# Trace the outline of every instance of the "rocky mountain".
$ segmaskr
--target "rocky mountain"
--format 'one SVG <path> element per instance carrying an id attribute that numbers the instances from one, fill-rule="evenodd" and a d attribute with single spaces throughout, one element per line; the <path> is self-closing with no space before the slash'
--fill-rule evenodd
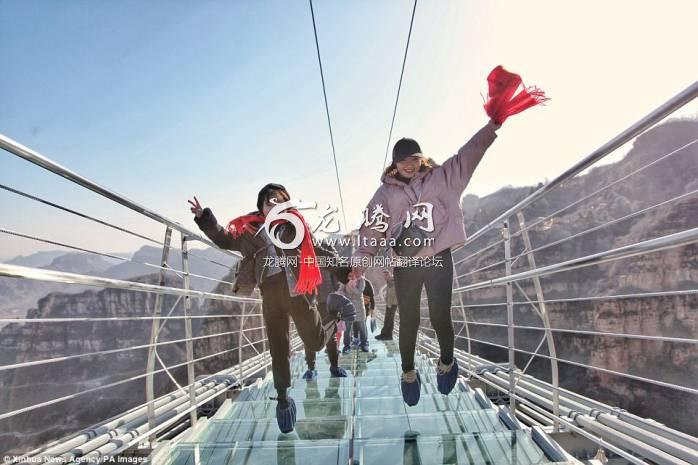
<path id="1" fill-rule="evenodd" d="M 627 156 L 619 162 L 594 168 L 559 187 L 523 211 L 534 249 L 538 267 L 698 226 L 698 199 L 693 195 L 675 197 L 698 189 L 698 144 L 676 151 L 698 137 L 698 121 L 672 121 L 654 128 L 636 139 Z M 696 288 L 698 280 L 698 247 L 690 246 L 553 275 L 541 279 L 546 299 L 600 298 L 548 303 L 552 327 L 635 334 L 698 338 L 698 308 L 696 295 L 621 299 L 600 299 L 608 295 Z M 146 350 L 140 349 L 0 372 L 0 405 L 3 412 L 144 374 Z M 698 346 L 691 344 L 556 333 L 555 340 L 559 358 L 698 388 Z M 12 324 L 0 329 L 0 354 L 2 365 L 147 344 L 150 331 L 150 321 L 117 321 L 64 324 Z M 0 421 L 0 451 L 20 452 L 78 430 L 144 401 L 143 378 Z M 692 415 L 698 408 L 695 396 L 598 371 L 560 363 L 562 386 L 657 420 L 691 434 L 698 434 Z M 145 316 L 153 310 L 154 296 L 135 292 L 91 289 L 72 294 L 54 292 L 24 308 L 29 318 L 70 316 Z M 243 322 L 251 342 L 262 336 L 259 306 L 193 300 L 197 315 L 248 315 L 247 319 L 218 317 L 195 319 L 194 334 L 199 336 L 235 332 Z M 227 334 L 195 341 L 196 375 L 211 373 L 238 363 L 238 346 L 242 341 L 242 359 L 264 348 Z M 484 198 L 466 196 L 463 200 L 466 230 L 472 233 L 536 188 L 530 187 L 506 188 Z M 501 245 L 458 265 L 460 286 L 503 275 Z M 506 323 L 505 306 L 468 308 L 468 321 Z M 100 272 L 111 277 L 146 275 L 142 281 L 158 282 L 151 268 L 129 268 L 132 264 L 119 264 Z M 462 296 L 466 304 L 505 302 L 503 288 L 489 288 Z M 469 325 L 471 337 L 503 344 L 507 333 L 498 327 Z M 543 333 L 534 330 L 516 331 L 517 347 L 533 352 Z M 518 325 L 537 326 L 541 324 L 528 304 L 518 304 L 514 315 Z M 167 365 L 184 361 L 184 344 L 163 345 L 161 355 Z M 171 320 L 162 330 L 160 341 L 183 338 L 182 320 Z M 473 351 L 495 361 L 506 361 L 506 354 L 494 347 L 474 342 Z M 209 263 L 210 268 L 196 268 L 192 258 L 192 272 L 231 280 L 230 270 Z M 456 255 L 464 258 L 501 236 L 496 230 Z M 535 360 L 528 371 L 547 380 L 551 369 L 546 359 Z M 135 256 L 140 262 L 159 263 L 160 250 L 145 247 Z M 230 285 L 208 282 L 207 287 L 217 293 L 230 294 Z M 160 392 L 173 387 L 163 374 L 156 378 Z M 511 245 L 516 256 L 524 249 L 520 236 L 515 236 Z M 528 269 L 525 255 L 516 262 L 514 273 Z M 530 282 L 522 282 L 522 289 L 533 299 L 535 295 Z M 168 296 L 162 309 L 167 312 L 177 300 Z M 524 367 L 529 356 L 521 353 L 517 358 L 518 367 Z M 370 277 L 378 289 L 383 284 L 379 273 Z M 618 221 L 565 241 L 573 236 L 614 220 Z M 184 372 L 176 370 L 172 373 L 179 382 L 184 382 Z M 210 251 L 216 262 L 226 259 L 217 252 Z M 514 235 L 520 228 L 515 218 L 511 225 Z M 525 298 L 517 291 L 515 301 L 525 303 Z M 178 279 L 171 278 L 167 285 L 180 286 Z M 22 293 L 21 286 L 13 291 L 15 298 Z M 181 302 L 173 314 L 181 315 Z M 618 220 L 643 210 L 649 211 Z"/>
<path id="2" fill-rule="evenodd" d="M 0 404 L 5 412 L 142 375 L 145 371 L 147 348 L 141 348 L 104 355 L 79 358 L 37 366 L 24 367 L 0 372 Z M 113 321 L 57 323 L 11 323 L 0 329 L 0 365 L 11 364 L 147 345 L 150 336 L 151 320 Z M 139 378 L 113 387 L 87 394 L 5 420 L 0 423 L 0 451 L 19 453 L 86 427 L 144 402 L 144 378 Z M 137 292 L 83 287 L 71 293 L 59 292 L 49 284 L 6 279 L 15 285 L 10 288 L 19 293 L 23 289 L 33 292 L 44 290 L 49 293 L 37 301 L 36 308 L 25 310 L 27 318 L 78 318 L 87 316 L 108 318 L 151 315 L 155 299 L 154 295 Z M 85 254 L 68 254 L 56 257 L 49 266 L 67 271 L 115 277 L 127 276 L 130 281 L 157 283 L 160 274 L 150 274 L 134 278 L 131 274 L 141 271 L 128 262 L 109 267 Z M 197 375 L 209 374 L 237 363 L 239 352 L 230 348 L 239 346 L 237 337 L 226 335 L 195 340 L 194 357 L 202 359 L 196 366 Z M 203 336 L 230 332 L 239 328 L 242 318 L 220 318 L 192 320 L 194 336 Z M 236 315 L 243 312 L 242 305 L 192 299 L 192 314 Z M 158 351 L 166 366 L 180 364 L 186 360 L 184 343 L 162 345 Z M 159 342 L 185 338 L 183 320 L 169 320 L 160 332 Z M 195 264 L 193 258 L 190 271 L 217 276 L 223 281 L 233 279 L 233 271 L 219 266 Z M 244 311 L 252 316 L 244 319 L 244 328 L 261 328 L 260 308 L 246 303 Z M 159 263 L 160 252 L 148 247 L 134 254 L 134 260 Z M 183 315 L 183 303 L 168 295 L 163 302 L 163 314 L 174 308 L 173 316 Z M 231 285 L 200 279 L 200 286 L 218 293 L 231 294 Z M 165 393 L 174 387 L 164 372 L 155 377 L 158 392 Z M 263 348 L 261 344 L 253 348 L 245 339 L 241 353 L 245 359 Z M 197 251 L 198 257 L 212 257 L 222 265 L 227 259 L 218 252 Z M 180 384 L 186 384 L 185 366 L 170 370 Z M 169 273 L 165 286 L 182 287 L 181 279 Z M 261 329 L 245 333 L 250 340 L 261 339 Z M 173 251 L 170 263 L 182 257 Z M 151 273 L 153 268 L 143 267 Z"/>
<path id="3" fill-rule="evenodd" d="M 41 365 L 0 371 L 0 403 L 3 413 L 142 375 L 146 371 L 147 347 L 103 355 L 83 357 Z M 3 365 L 70 356 L 116 349 L 128 349 L 148 344 L 151 328 L 151 320 L 120 320 L 110 321 L 55 323 L 11 323 L 0 330 L 0 350 Z M 24 452 L 36 446 L 78 430 L 145 402 L 145 378 L 139 378 L 6 419 L 0 422 L 0 451 Z M 75 294 L 52 293 L 40 300 L 37 307 L 28 311 L 28 318 L 93 317 L 109 318 L 150 315 L 154 307 L 155 295 L 145 293 L 110 289 L 90 290 Z M 166 365 L 175 365 L 186 360 L 184 343 L 174 343 L 160 346 L 157 351 Z M 159 338 L 160 343 L 184 338 L 183 319 L 169 321 L 162 327 Z M 173 387 L 164 372 L 155 377 L 157 390 L 161 393 Z M 178 302 L 176 298 L 167 295 L 163 302 L 163 314 L 167 313 Z M 174 377 L 182 383 L 186 375 L 184 367 L 172 369 Z M 158 283 L 158 274 L 135 279 L 139 282 Z M 195 298 L 192 302 L 192 313 L 199 314 L 203 311 Z M 166 285 L 181 287 L 179 277 L 166 280 Z M 180 300 L 172 315 L 183 315 L 183 306 Z M 199 334 L 200 319 L 193 319 L 194 333 Z"/>
<path id="4" fill-rule="evenodd" d="M 74 252 L 61 255 L 53 259 L 51 263 L 43 268 L 59 271 L 84 274 L 97 275 L 103 273 L 118 263 L 118 260 L 106 258 L 101 256 L 79 252 Z"/>
<path id="5" fill-rule="evenodd" d="M 233 315 L 233 318 L 204 318 L 199 329 L 199 334 L 226 334 L 218 337 L 195 340 L 194 348 L 195 354 L 222 354 L 219 356 L 211 357 L 197 363 L 196 368 L 197 374 L 210 374 L 238 364 L 239 360 L 243 360 L 265 350 L 265 346 L 261 343 L 254 342 L 262 340 L 265 335 L 262 329 L 264 325 L 261 315 L 261 305 L 254 303 L 242 303 L 216 300 L 207 301 L 206 310 L 206 315 Z M 231 287 L 225 284 L 220 284 L 212 291 L 215 293 L 231 295 Z M 233 279 L 233 273 L 225 277 L 224 281 L 229 281 Z M 242 327 L 244 336 L 240 336 L 236 332 Z M 241 347 L 241 352 L 229 349 Z"/>
<path id="6" fill-rule="evenodd" d="M 0 278 L 0 316 L 11 318 L 24 317 L 28 309 L 37 305 L 38 300 L 52 292 L 63 290 L 69 292 L 80 292 L 86 288 L 82 286 L 72 286 L 68 289 L 66 285 L 54 283 L 6 278 Z M 84 274 L 99 275 L 114 265 L 115 261 L 106 259 L 102 257 L 79 252 L 69 253 L 62 251 L 43 251 L 27 256 L 20 256 L 6 262 L 11 264 Z M 0 327 L 5 326 L 1 322 Z"/>
<path id="7" fill-rule="evenodd" d="M 140 264 L 145 263 L 159 266 L 161 258 L 161 249 L 149 246 L 144 246 L 133 254 L 130 263 L 83 252 L 73 252 L 67 253 L 59 251 L 38 252 L 29 256 L 12 258 L 8 263 L 24 266 L 37 267 L 52 270 L 127 280 L 157 272 L 155 268 Z M 88 287 L 18 279 L 0 278 L 0 316 L 10 318 L 24 317 L 28 309 L 36 306 L 39 299 L 53 292 L 77 293 L 84 291 Z M 190 272 L 220 280 L 228 273 L 235 263 L 233 258 L 214 249 L 195 249 L 190 256 Z M 192 289 L 210 291 L 219 284 L 214 280 L 192 277 L 190 284 Z M 171 249 L 169 262 L 174 269 L 182 269 L 181 251 Z"/>
<path id="8" fill-rule="evenodd" d="M 698 144 L 691 143 L 698 138 L 698 121 L 678 121 L 661 124 L 637 138 L 628 154 L 619 162 L 594 168 L 566 183 L 525 209 L 524 214 L 533 246 L 538 267 L 698 227 L 698 195 L 689 193 L 698 190 Z M 551 275 L 541 279 L 545 299 L 568 299 L 698 288 L 698 245 L 693 245 Z M 698 338 L 698 295 L 685 296 L 584 300 L 547 304 L 552 327 L 607 332 L 689 338 Z M 698 389 L 698 347 L 694 344 L 651 341 L 631 338 L 591 336 L 555 333 L 558 358 Z M 560 363 L 560 379 L 564 387 L 656 420 L 693 435 L 698 435 L 698 429 L 691 413 L 698 409 L 698 399 L 693 395 L 596 370 Z M 536 186 L 528 188 L 507 188 L 481 199 L 471 195 L 463 199 L 466 230 L 473 232 L 534 190 Z M 503 247 L 499 246 L 459 264 L 460 286 L 504 275 Z M 468 321 L 506 324 L 506 307 L 468 308 Z M 465 304 L 505 302 L 504 288 L 488 288 L 463 295 Z M 506 329 L 470 324 L 470 336 L 476 339 L 506 344 Z M 540 321 L 526 302 L 515 307 L 515 324 L 526 326 L 540 326 Z M 516 347 L 534 352 L 543 332 L 517 330 Z M 505 351 L 474 342 L 474 351 L 492 360 L 506 361 Z M 494 231 L 456 255 L 466 257 L 501 237 L 499 231 Z M 524 250 L 518 219 L 512 218 L 512 252 L 515 256 Z M 529 370 L 535 375 L 549 380 L 550 366 L 547 360 L 537 359 Z M 523 255 L 514 266 L 514 273 L 528 269 L 527 259 Z M 528 297 L 537 300 L 530 281 L 523 281 L 522 286 Z M 529 354 L 517 354 L 517 365 L 522 368 L 528 360 Z M 515 302 L 525 302 L 525 297 L 515 288 Z M 591 229 L 606 223 L 611 223 L 595 230 Z"/>
<path id="9" fill-rule="evenodd" d="M 62 286 L 58 284 L 9 278 L 0 278 L 0 316 L 7 318 L 20 318 L 25 316 L 29 308 L 37 305 L 38 300 L 42 297 L 59 290 Z M 0 323 L 0 328 L 5 324 Z"/>
<path id="10" fill-rule="evenodd" d="M 236 262 L 232 257 L 211 248 L 192 250 L 189 255 L 189 268 L 191 273 L 209 277 L 221 280 L 230 270 Z M 121 262 L 104 271 L 101 275 L 107 277 L 117 279 L 129 279 L 133 277 L 153 273 L 155 268 L 139 264 L 144 263 L 160 266 L 162 248 L 150 246 L 144 246 L 134 253 L 132 257 L 133 262 Z M 190 284 L 193 289 L 211 291 L 219 284 L 214 281 L 193 277 Z M 168 261 L 171 267 L 182 270 L 182 256 L 179 250 L 171 249 Z"/>
<path id="11" fill-rule="evenodd" d="M 7 261 L 7 263 L 16 265 L 32 267 L 42 267 L 50 265 L 53 260 L 58 257 L 66 253 L 62 251 L 42 251 L 26 256 L 19 256 Z"/>

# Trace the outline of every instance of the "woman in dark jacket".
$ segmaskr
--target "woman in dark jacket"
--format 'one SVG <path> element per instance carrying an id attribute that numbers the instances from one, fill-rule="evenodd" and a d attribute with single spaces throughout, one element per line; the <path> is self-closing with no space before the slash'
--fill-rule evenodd
<path id="1" fill-rule="evenodd" d="M 286 394 L 291 384 L 290 365 L 290 344 L 289 323 L 291 317 L 307 350 L 320 351 L 335 334 L 337 319 L 333 316 L 320 313 L 315 302 L 316 287 L 322 280 L 315 258 L 317 253 L 324 254 L 324 250 L 313 247 L 310 232 L 301 215 L 293 207 L 285 210 L 301 220 L 305 230 L 302 245 L 292 249 L 283 249 L 275 245 L 263 225 L 265 218 L 276 205 L 290 200 L 290 196 L 284 186 L 277 184 L 268 184 L 261 189 L 258 195 L 256 211 L 231 221 L 226 228 L 219 225 L 210 208 L 202 208 L 197 198 L 189 201 L 197 225 L 218 247 L 240 252 L 243 256 L 235 289 L 250 292 L 256 284 L 262 293 L 262 312 L 267 331 L 272 362 L 272 372 L 278 400 L 276 415 L 280 430 L 285 433 L 292 431 L 296 421 L 296 409 L 294 400 Z M 289 221 L 274 222 L 280 240 L 288 245 L 298 233 Z M 297 261 L 298 266 L 282 266 L 274 264 L 276 257 Z"/>

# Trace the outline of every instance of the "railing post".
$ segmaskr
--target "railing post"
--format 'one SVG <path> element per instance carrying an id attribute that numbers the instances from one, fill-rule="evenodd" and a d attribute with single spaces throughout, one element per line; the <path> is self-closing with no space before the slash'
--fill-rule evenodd
<path id="1" fill-rule="evenodd" d="M 463 292 L 459 292 L 458 297 L 460 305 L 464 328 L 466 333 L 467 347 L 468 354 L 472 354 L 471 341 L 469 331 L 469 327 L 466 314 L 462 294 L 463 296 Z M 455 260 L 453 266 L 454 273 L 455 287 L 458 288 L 460 287 L 458 272 L 457 270 Z"/>
<path id="2" fill-rule="evenodd" d="M 186 295 L 184 299 L 185 330 L 187 366 L 187 380 L 189 387 L 190 404 L 192 408 L 190 415 L 190 424 L 192 428 L 195 425 L 197 420 L 196 401 L 196 394 L 193 347 L 192 336 L 191 303 L 190 296 Z M 189 267 L 187 240 L 187 236 L 182 233 L 181 240 L 182 266 L 183 274 L 183 287 L 186 291 L 190 289 Z"/>
<path id="3" fill-rule="evenodd" d="M 268 373 L 268 366 L 267 361 L 268 357 L 267 350 L 267 344 L 266 327 L 263 315 L 260 318 L 262 330 L 262 338 L 263 348 L 264 358 L 263 356 L 264 365 L 265 377 Z M 259 310 L 261 314 L 261 304 Z"/>
<path id="4" fill-rule="evenodd" d="M 238 375 L 239 377 L 238 381 L 241 385 L 243 380 L 242 359 L 243 332 L 245 321 L 245 315 L 246 305 L 243 301 L 242 306 L 240 324 L 238 335 L 238 363 L 239 373 Z"/>
<path id="5" fill-rule="evenodd" d="M 509 375 L 509 387 L 510 409 L 513 416 L 515 413 L 515 401 L 514 397 L 515 375 L 514 328 L 513 299 L 513 285 L 510 281 L 506 286 L 507 313 L 508 329 L 508 353 Z M 512 274 L 511 247 L 511 240 L 508 220 L 503 223 L 503 228 L 502 232 L 504 237 L 505 261 L 505 272 L 508 277 Z"/>
<path id="6" fill-rule="evenodd" d="M 559 417 L 559 376 L 556 349 L 543 293 L 539 275 L 532 278 L 538 303 L 539 314 L 544 324 L 551 366 L 551 373 L 552 383 L 554 387 L 553 396 L 553 412 L 556 418 L 554 421 L 554 431 L 559 432 L 559 422 L 556 417 Z M 518 211 L 517 215 L 522 236 L 530 269 L 537 269 L 533 250 L 523 214 L 524 213 Z"/>
<path id="7" fill-rule="evenodd" d="M 150 344 L 148 352 L 146 371 L 147 375 L 146 380 L 146 391 L 147 411 L 149 430 L 155 429 L 154 381 L 154 375 L 156 350 L 156 346 L 160 329 L 160 319 L 164 295 L 160 294 L 156 294 L 151 329 Z M 166 272 L 165 268 L 167 267 L 171 241 L 172 229 L 168 226 L 166 229 L 162 252 L 159 286 L 165 286 Z M 151 443 L 156 440 L 155 434 L 149 438 Z"/>

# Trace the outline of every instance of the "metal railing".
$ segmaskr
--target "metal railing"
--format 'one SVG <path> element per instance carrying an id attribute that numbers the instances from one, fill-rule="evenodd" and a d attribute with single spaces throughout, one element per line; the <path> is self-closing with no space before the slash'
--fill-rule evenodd
<path id="1" fill-rule="evenodd" d="M 190 277 L 233 288 L 230 282 L 201 274 L 192 273 L 189 269 L 190 256 L 232 271 L 230 266 L 188 250 L 188 243 L 193 240 L 215 247 L 211 241 L 156 212 L 92 181 L 5 136 L 0 135 L 0 147 L 11 153 L 161 224 L 165 229 L 164 239 L 160 241 L 146 235 L 12 187 L 0 185 L 3 190 L 161 247 L 162 257 L 160 264 L 148 263 L 4 228 L 0 228 L 0 233 L 122 262 L 132 263 L 159 271 L 159 284 L 154 284 L 6 264 L 0 264 L 0 276 L 42 282 L 85 286 L 153 294 L 155 298 L 154 309 L 135 309 L 135 315 L 110 317 L 16 318 L 1 318 L 1 323 L 32 324 L 138 322 L 151 322 L 150 343 L 33 360 L 25 360 L 0 366 L 0 372 L 46 366 L 62 362 L 95 359 L 106 356 L 117 356 L 147 350 L 144 372 L 110 382 L 100 382 L 86 389 L 1 412 L 0 421 L 137 381 L 145 382 L 146 402 L 115 418 L 76 435 L 77 439 L 63 438 L 53 446 L 33 451 L 44 456 L 95 456 L 112 455 L 121 450 L 126 438 L 118 439 L 118 431 L 131 436 L 135 430 L 140 436 L 127 438 L 130 445 L 143 440 L 155 441 L 157 433 L 188 416 L 190 425 L 197 422 L 197 407 L 261 370 L 267 372 L 270 360 L 261 314 L 261 299 L 191 289 Z M 236 354 L 239 362 L 235 368 L 196 380 L 195 363 L 227 355 Z M 192 315 L 191 298 L 240 305 L 241 314 Z M 236 346 L 211 354 L 195 357 L 192 343 L 222 337 L 238 339 Z M 237 330 L 193 335 L 192 320 L 209 320 L 218 318 L 236 322 Z M 159 347 L 185 345 L 185 361 L 166 364 L 158 352 Z M 180 270 L 169 264 L 173 230 L 180 232 L 182 264 Z M 163 327 L 169 321 L 183 322 L 184 336 L 161 341 Z M 175 387 L 174 393 L 156 397 L 155 375 L 166 375 Z M 165 285 L 168 272 L 181 279 L 181 288 Z M 186 382 L 181 385 L 172 372 L 177 368 L 186 369 Z M 177 298 L 168 313 L 163 315 L 164 297 Z M 215 248 L 230 257 L 239 258 L 241 254 Z M 220 374 L 233 374 L 237 379 L 235 384 Z M 177 307 L 183 307 L 183 315 L 172 315 Z M 253 350 L 254 357 L 243 359 L 249 350 Z M 109 424 L 123 429 L 111 430 Z M 133 426 L 134 417 L 141 422 Z M 122 428 L 127 424 L 134 428 Z"/>
<path id="2" fill-rule="evenodd" d="M 170 228 L 181 233 L 185 237 L 197 240 L 212 247 L 217 248 L 215 244 L 208 239 L 172 220 L 105 187 L 77 173 L 66 168 L 35 151 L 5 136 L 0 133 L 0 148 L 30 162 L 108 199 Z M 240 254 L 231 251 L 222 251 L 232 256 L 240 258 Z"/>
<path id="3" fill-rule="evenodd" d="M 544 295 L 541 279 L 566 272 L 679 248 L 698 243 L 698 228 L 692 228 L 539 267 L 535 260 L 535 253 L 566 243 L 625 221 L 638 218 L 695 197 L 695 189 L 586 229 L 534 247 L 529 236 L 531 231 L 577 206 L 589 201 L 652 167 L 660 169 L 661 163 L 695 148 L 698 137 L 670 151 L 585 195 L 578 195 L 573 202 L 527 224 L 523 212 L 565 183 L 697 97 L 698 86 L 696 82 L 547 184 L 539 188 L 489 222 L 469 237 L 454 259 L 454 310 L 461 318 L 453 317 L 454 323 L 461 325 L 455 340 L 467 343 L 467 351 L 458 350 L 458 359 L 468 363 L 463 367 L 469 376 L 480 379 L 508 397 L 510 407 L 516 414 L 527 415 L 518 410 L 520 401 L 527 407 L 528 417 L 543 408 L 537 417 L 546 417 L 554 431 L 564 428 L 591 434 L 598 444 L 605 446 L 634 463 L 647 463 L 617 448 L 623 448 L 657 463 L 698 463 L 698 440 L 665 427 L 659 439 L 645 433 L 657 426 L 653 422 L 633 417 L 632 424 L 609 425 L 599 419 L 598 411 L 603 404 L 595 405 L 590 413 L 569 419 L 570 411 L 565 402 L 568 392 L 560 387 L 559 364 L 574 366 L 676 391 L 690 396 L 698 394 L 698 388 L 646 376 L 641 376 L 558 356 L 554 335 L 571 337 L 575 335 L 608 338 L 624 338 L 665 343 L 696 345 L 698 341 L 695 337 L 681 337 L 552 327 L 547 305 L 608 300 L 684 297 L 698 295 L 698 286 L 693 289 L 678 288 L 669 290 L 548 299 Z M 550 362 L 551 384 L 544 383 L 548 400 L 532 399 L 521 385 L 532 378 L 526 373 L 535 358 Z M 506 353 L 507 369 L 495 370 L 497 379 L 493 384 L 493 374 L 484 376 L 478 370 L 493 363 L 473 356 L 482 347 L 492 347 Z M 429 326 L 429 317 L 421 316 L 422 327 L 420 347 L 429 353 L 438 354 L 438 345 L 433 341 L 437 333 Z M 539 332 L 543 335 L 534 351 L 517 346 L 515 336 L 518 331 Z M 514 323 L 514 308 L 531 308 L 541 321 L 541 326 Z M 470 312 L 487 307 L 490 312 L 506 312 L 506 322 L 476 321 Z M 503 344 L 473 336 L 473 327 L 483 327 L 501 331 Z M 523 369 L 516 367 L 516 353 L 529 357 Z M 491 297 L 495 289 L 503 289 L 504 298 L 493 302 Z M 523 246 L 518 254 L 511 253 L 515 237 Z M 528 259 L 528 269 L 522 263 L 515 273 L 512 266 L 523 258 Z M 486 291 L 488 296 L 479 300 L 471 294 Z M 539 352 L 545 343 L 548 350 L 547 356 Z M 475 270 L 463 272 L 465 266 L 473 266 Z M 476 246 L 486 238 L 491 238 L 484 245 Z M 524 299 L 514 299 L 514 293 L 520 294 Z M 498 238 L 492 236 L 497 230 L 502 235 Z M 527 295 L 531 290 L 535 293 L 535 299 Z M 429 310 L 422 302 L 423 314 Z M 498 259 L 497 254 L 503 249 L 504 253 Z"/>
<path id="4" fill-rule="evenodd" d="M 560 186 L 566 181 L 574 177 L 619 148 L 682 107 L 691 102 L 698 96 L 698 82 L 695 82 L 674 97 L 632 125 L 548 183 L 541 187 L 485 225 L 469 237 L 465 245 L 471 244 L 487 232 L 499 227 L 511 217 Z"/>
<path id="5" fill-rule="evenodd" d="M 196 408 L 252 375 L 266 369 L 271 362 L 266 346 L 266 338 L 251 340 L 245 334 L 262 331 L 264 326 L 259 326 L 261 314 L 258 310 L 252 313 L 222 316 L 241 321 L 239 330 L 198 336 L 193 336 L 190 329 L 186 331 L 185 338 L 163 341 L 157 341 L 158 332 L 149 344 L 30 361 L 0 366 L 0 371 L 12 370 L 89 357 L 94 357 L 146 349 L 152 354 L 157 347 L 183 343 L 190 346 L 195 341 L 225 336 L 238 336 L 238 345 L 222 351 L 195 358 L 192 350 L 187 350 L 186 360 L 177 364 L 166 365 L 156 356 L 162 367 L 151 366 L 144 373 L 31 405 L 0 414 L 0 421 L 138 380 L 149 379 L 159 373 L 167 374 L 178 388 L 172 393 L 157 398 L 149 395 L 147 401 L 114 419 L 92 427 L 88 432 L 78 434 L 76 439 L 64 438 L 55 445 L 36 451 L 36 455 L 68 458 L 75 456 L 96 458 L 114 454 L 123 450 L 123 440 L 117 440 L 109 425 L 130 425 L 122 429 L 125 435 L 132 435 L 134 431 L 140 434 L 137 438 L 129 438 L 129 447 L 144 439 L 143 433 L 155 441 L 155 434 L 180 420 L 185 415 L 190 415 L 190 425 L 196 423 Z M 44 281 L 96 286 L 107 289 L 114 289 L 177 296 L 176 306 L 182 298 L 201 297 L 214 301 L 233 302 L 259 307 L 260 300 L 186 289 L 163 286 L 4 264 L 0 264 L 0 276 Z M 217 318 L 222 315 L 188 315 L 180 316 L 126 317 L 114 318 L 83 318 L 5 319 L 4 321 L 27 323 L 39 323 L 109 321 L 167 321 L 171 319 L 189 321 L 193 318 Z M 196 380 L 192 371 L 196 363 L 237 351 L 240 362 L 236 367 Z M 186 386 L 179 386 L 171 374 L 172 369 L 186 367 L 188 372 Z M 253 348 L 258 354 L 243 361 L 241 350 L 247 347 Z M 244 327 L 244 320 L 253 318 L 258 324 L 253 327 Z M 220 378 L 227 374 L 235 375 L 238 381 L 234 383 L 228 378 Z M 133 418 L 146 422 L 133 428 Z M 297 336 L 293 343 L 295 348 L 301 344 Z M 219 379 L 215 382 L 204 383 L 215 376 Z M 95 431 L 103 431 L 95 439 Z M 263 346 L 261 352 L 255 346 Z M 111 444 L 104 449 L 103 444 Z"/>
<path id="6" fill-rule="evenodd" d="M 466 256 L 454 260 L 454 309 L 459 317 L 452 320 L 462 326 L 455 338 L 467 343 L 467 351 L 455 350 L 462 369 L 471 377 L 507 395 L 512 412 L 529 419 L 538 418 L 549 423 L 556 432 L 562 428 L 579 433 L 634 463 L 647 463 L 633 453 L 660 464 L 694 463 L 691 455 L 698 447 L 695 438 L 577 395 L 560 387 L 558 363 L 598 371 L 672 389 L 691 395 L 698 394 L 698 389 L 569 360 L 558 355 L 554 335 L 576 334 L 592 337 L 616 337 L 682 344 L 697 344 L 698 340 L 691 338 L 558 328 L 551 326 L 548 305 L 603 300 L 697 295 L 698 288 L 550 299 L 545 296 L 541 279 L 555 274 L 698 243 L 698 227 L 540 267 L 536 261 L 536 253 L 687 199 L 698 191 L 691 191 L 555 241 L 534 247 L 528 233 L 544 222 L 647 169 L 694 146 L 698 139 L 690 142 L 550 214 L 527 224 L 524 210 L 698 96 L 698 83 L 693 84 L 569 169 L 486 224 L 465 242 Z M 27 454 L 69 457 L 102 457 L 116 454 L 136 444 L 156 441 L 159 433 L 188 417 L 189 425 L 196 425 L 196 408 L 250 376 L 268 368 L 270 361 L 265 338 L 247 337 L 262 332 L 260 300 L 190 289 L 190 278 L 197 277 L 224 284 L 229 282 L 189 272 L 189 242 L 194 239 L 215 247 L 213 243 L 181 225 L 62 166 L 0 134 L 0 146 L 7 151 L 163 225 L 166 233 L 161 241 L 11 187 L 0 186 L 7 191 L 158 245 L 163 250 L 160 264 L 137 263 L 160 271 L 158 285 L 6 264 L 0 264 L 0 276 L 46 282 L 88 286 L 155 294 L 154 308 L 148 314 L 118 317 L 34 318 L 1 318 L 0 323 L 35 324 L 129 321 L 148 321 L 152 324 L 148 344 L 12 363 L 0 367 L 0 372 L 148 349 L 144 373 L 0 414 L 2 420 L 137 380 L 145 380 L 146 401 L 122 414 Z M 191 298 L 240 304 L 240 315 L 193 315 Z M 237 352 L 238 365 L 196 380 L 195 363 Z M 240 321 L 237 330 L 194 336 L 192 321 L 209 318 L 225 318 Z M 195 359 L 193 348 L 194 341 L 236 335 L 237 345 Z M 507 351 L 508 369 L 491 369 L 493 363 L 473 354 L 473 343 L 492 346 Z M 125 261 L 122 257 L 3 228 L 1 233 Z M 474 320 L 469 313 L 483 307 L 506 309 L 507 324 Z M 535 357 L 549 361 L 551 368 L 551 383 L 540 382 L 526 373 Z M 185 361 L 166 365 L 156 350 L 161 346 L 185 344 Z M 544 333 L 535 350 L 525 350 L 515 344 L 516 331 L 534 331 Z M 506 344 L 478 339 L 471 331 L 471 326 L 506 330 Z M 505 253 L 495 261 L 463 275 L 457 269 L 477 257 L 496 254 L 501 245 Z M 530 307 L 541 320 L 542 327 L 514 323 L 514 308 Z M 474 292 L 496 288 L 505 289 L 504 301 L 478 302 L 468 298 Z M 169 264 L 173 230 L 180 232 L 182 267 L 176 271 Z M 183 322 L 183 337 L 161 342 L 163 325 L 169 321 Z M 156 398 L 154 378 L 157 374 L 167 375 L 176 387 L 172 392 Z M 430 331 L 426 323 L 417 342 L 424 352 L 438 355 L 438 345 L 423 331 Z M 473 251 L 474 245 L 495 230 L 503 236 Z M 182 278 L 182 288 L 165 285 L 168 271 Z M 492 273 L 503 265 L 503 275 L 470 283 L 483 272 Z M 186 367 L 186 382 L 179 384 L 171 370 Z M 162 314 L 166 295 L 178 299 L 168 313 Z M 530 356 L 522 371 L 516 365 L 516 353 Z M 514 265 L 525 258 L 528 270 L 514 272 Z M 524 244 L 518 255 L 512 252 L 515 237 Z M 521 283 L 529 283 L 536 296 L 530 297 Z M 249 348 L 257 354 L 244 360 L 243 349 Z M 181 302 L 183 315 L 171 314 Z M 298 348 L 302 342 L 295 336 L 293 346 Z M 539 353 L 545 343 L 549 355 Z M 524 300 L 514 300 L 516 291 Z"/>

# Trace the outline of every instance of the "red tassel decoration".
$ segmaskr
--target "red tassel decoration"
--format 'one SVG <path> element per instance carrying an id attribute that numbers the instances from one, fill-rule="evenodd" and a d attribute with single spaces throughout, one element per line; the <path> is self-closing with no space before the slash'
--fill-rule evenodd
<path id="1" fill-rule="evenodd" d="M 500 65 L 492 70 L 488 76 L 488 99 L 484 106 L 486 113 L 496 123 L 501 125 L 509 116 L 519 113 L 531 107 L 541 104 L 549 100 L 541 89 L 533 86 L 529 87 L 524 86 L 522 90 L 517 95 L 513 95 L 522 84 L 522 80 L 520 76 L 514 73 L 509 72 Z"/>

